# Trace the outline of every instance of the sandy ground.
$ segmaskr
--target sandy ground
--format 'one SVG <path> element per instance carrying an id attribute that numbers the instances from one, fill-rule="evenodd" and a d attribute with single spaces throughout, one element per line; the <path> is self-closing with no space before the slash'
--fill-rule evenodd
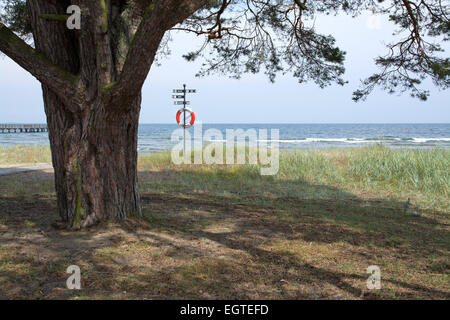
<path id="1" fill-rule="evenodd" d="M 25 172 L 47 170 L 53 169 L 52 165 L 43 163 L 39 163 L 35 164 L 4 164 L 0 165 L 0 176 L 3 175 L 8 175 L 23 172 Z"/>

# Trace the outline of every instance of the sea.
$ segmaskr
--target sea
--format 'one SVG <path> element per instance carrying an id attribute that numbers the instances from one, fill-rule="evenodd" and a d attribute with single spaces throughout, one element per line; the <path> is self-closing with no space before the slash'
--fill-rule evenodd
<path id="1" fill-rule="evenodd" d="M 235 130 L 240 129 L 244 130 L 255 129 L 258 134 L 257 138 L 266 141 L 271 139 L 271 130 L 276 129 L 280 132 L 277 140 L 280 149 L 312 149 L 361 147 L 380 143 L 393 148 L 450 148 L 450 123 L 444 124 L 202 124 L 202 135 L 195 138 L 202 139 L 205 144 L 215 141 L 225 141 L 227 129 Z M 176 124 L 141 124 L 139 128 L 138 147 L 139 153 L 148 153 L 167 150 L 180 143 L 179 141 L 172 141 L 171 137 L 175 130 L 180 129 Z M 33 145 L 49 145 L 48 133 L 0 133 L 0 146 Z M 215 129 L 216 135 L 208 137 L 205 133 L 210 129 Z M 194 128 L 189 128 L 186 132 L 194 138 Z M 267 130 L 268 137 L 259 134 Z M 267 143 L 270 148 L 270 142 Z"/>

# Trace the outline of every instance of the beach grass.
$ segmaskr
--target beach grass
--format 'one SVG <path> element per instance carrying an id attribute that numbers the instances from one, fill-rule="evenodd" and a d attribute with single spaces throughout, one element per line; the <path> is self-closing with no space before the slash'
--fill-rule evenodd
<path id="1" fill-rule="evenodd" d="M 138 161 L 140 188 L 144 217 L 78 232 L 70 232 L 52 229 L 51 223 L 57 219 L 52 171 L 25 173 L 0 177 L 0 298 L 91 299 L 169 299 L 173 298 L 216 299 L 450 299 L 450 235 L 449 231 L 450 217 L 450 149 L 393 149 L 380 145 L 361 148 L 283 151 L 280 155 L 280 170 L 276 176 L 261 176 L 258 165 L 173 165 L 169 152 L 141 155 Z M 65 289 L 66 267 L 74 263 L 82 268 L 83 289 L 77 292 Z M 1 161 L 30 163 L 30 153 L 37 152 L 42 160 L 49 151 L 44 149 L 25 152 L 23 156 L 13 154 L 27 147 L 16 149 L 0 149 Z M 370 290 L 366 288 L 367 268 L 372 265 L 380 266 L 382 274 L 382 290 Z M 411 207 L 405 211 L 404 203 L 410 197 Z"/>
<path id="2" fill-rule="evenodd" d="M 22 164 L 45 163 L 51 163 L 51 155 L 49 147 L 43 146 L 30 146 L 19 145 L 11 147 L 0 147 L 0 164 Z"/>
<path id="3" fill-rule="evenodd" d="M 139 169 L 143 171 L 168 169 L 178 171 L 180 177 L 177 181 L 176 189 L 190 188 L 194 189 L 200 187 L 213 191 L 223 192 L 224 185 L 240 194 L 248 192 L 254 195 L 263 195 L 268 192 L 277 192 L 279 196 L 303 197 L 302 188 L 298 189 L 299 183 L 325 185 L 347 191 L 360 193 L 371 192 L 394 199 L 401 199 L 414 198 L 422 204 L 426 203 L 430 206 L 436 205 L 443 209 L 448 210 L 450 193 L 450 149 L 391 149 L 382 145 L 376 145 L 360 148 L 281 151 L 278 175 L 266 177 L 260 175 L 260 168 L 256 165 L 191 165 L 179 166 L 172 164 L 170 153 L 166 152 L 149 155 L 144 155 L 139 158 Z"/>

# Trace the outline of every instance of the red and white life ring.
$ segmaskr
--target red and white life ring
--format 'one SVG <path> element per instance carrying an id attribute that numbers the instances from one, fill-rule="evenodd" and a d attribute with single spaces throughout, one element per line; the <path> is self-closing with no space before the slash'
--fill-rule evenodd
<path id="1" fill-rule="evenodd" d="M 177 123 L 181 126 L 183 126 L 186 128 L 193 126 L 195 122 L 195 114 L 193 110 L 189 108 L 186 107 L 181 109 L 177 112 L 176 119 Z M 182 123 L 181 116 L 183 112 L 189 112 L 190 114 L 191 119 L 189 123 L 185 124 Z"/>

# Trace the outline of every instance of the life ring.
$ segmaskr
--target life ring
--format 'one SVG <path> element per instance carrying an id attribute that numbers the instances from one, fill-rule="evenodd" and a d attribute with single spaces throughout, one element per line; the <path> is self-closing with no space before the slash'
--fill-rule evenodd
<path id="1" fill-rule="evenodd" d="M 188 128 L 194 125 L 195 121 L 195 114 L 193 110 L 189 108 L 186 107 L 181 109 L 177 112 L 176 119 L 176 120 L 179 125 L 183 127 Z M 191 119 L 189 123 L 187 124 L 182 124 L 181 121 L 181 116 L 184 111 L 185 113 L 185 111 L 190 113 Z"/>

